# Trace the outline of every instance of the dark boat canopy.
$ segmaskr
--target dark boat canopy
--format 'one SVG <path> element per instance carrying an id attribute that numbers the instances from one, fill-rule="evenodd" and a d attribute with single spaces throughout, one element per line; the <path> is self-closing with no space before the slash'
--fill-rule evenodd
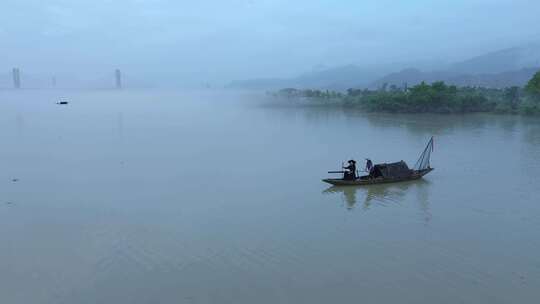
<path id="1" fill-rule="evenodd" d="M 397 178 L 406 178 L 412 176 L 413 172 L 407 165 L 403 160 L 399 162 L 393 163 L 375 164 L 369 175 L 372 177 Z"/>

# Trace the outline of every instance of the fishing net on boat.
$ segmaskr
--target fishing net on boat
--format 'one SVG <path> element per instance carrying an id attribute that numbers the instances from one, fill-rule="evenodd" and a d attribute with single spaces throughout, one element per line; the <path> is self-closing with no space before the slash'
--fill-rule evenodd
<path id="1" fill-rule="evenodd" d="M 431 138 L 427 145 L 425 149 L 418 160 L 413 168 L 415 170 L 423 170 L 429 168 L 430 168 L 430 157 L 431 153 L 433 150 L 433 137 L 431 137 Z"/>

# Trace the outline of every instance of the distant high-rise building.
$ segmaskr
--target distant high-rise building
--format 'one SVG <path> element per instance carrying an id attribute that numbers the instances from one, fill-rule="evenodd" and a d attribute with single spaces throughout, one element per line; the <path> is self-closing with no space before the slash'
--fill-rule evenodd
<path id="1" fill-rule="evenodd" d="M 121 89 L 122 87 L 121 75 L 121 71 L 118 69 L 116 69 L 115 74 L 116 87 L 117 89 Z"/>
<path id="2" fill-rule="evenodd" d="M 20 72 L 19 68 L 13 68 L 12 75 L 13 73 L 13 84 L 15 89 L 19 89 L 21 86 L 20 76 Z"/>
<path id="3" fill-rule="evenodd" d="M 57 83 L 57 81 L 56 76 L 53 76 L 51 80 L 51 83 L 52 87 L 56 87 Z"/>

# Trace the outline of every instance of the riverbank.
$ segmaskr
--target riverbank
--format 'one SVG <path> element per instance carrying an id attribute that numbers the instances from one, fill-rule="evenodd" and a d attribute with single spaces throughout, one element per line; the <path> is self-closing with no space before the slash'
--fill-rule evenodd
<path id="1" fill-rule="evenodd" d="M 539 86 L 540 73 L 537 73 L 525 88 L 513 87 L 503 89 L 474 87 L 458 87 L 440 82 L 429 84 L 423 82 L 415 86 L 399 88 L 395 86 L 388 87 L 384 86 L 378 90 L 360 89 L 349 89 L 346 93 L 332 91 L 310 90 L 299 90 L 291 88 L 283 89 L 277 92 L 271 93 L 273 97 L 295 105 L 300 105 L 352 107 L 371 112 L 404 113 L 442 113 L 440 114 L 487 112 L 495 113 L 535 115 L 540 114 L 540 94 L 536 87 Z"/>

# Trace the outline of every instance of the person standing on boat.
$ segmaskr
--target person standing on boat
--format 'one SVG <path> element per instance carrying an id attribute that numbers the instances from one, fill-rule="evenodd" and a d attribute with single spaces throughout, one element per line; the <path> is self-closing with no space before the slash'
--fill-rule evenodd
<path id="1" fill-rule="evenodd" d="M 357 178 L 356 173 L 356 161 L 352 160 L 349 160 L 348 163 L 349 165 L 343 168 L 347 170 L 347 171 L 344 172 L 344 179 L 347 180 L 354 180 Z"/>
<path id="2" fill-rule="evenodd" d="M 371 173 L 371 171 L 373 168 L 373 164 L 371 160 L 370 159 L 366 159 L 366 166 L 365 168 L 366 172 Z"/>

